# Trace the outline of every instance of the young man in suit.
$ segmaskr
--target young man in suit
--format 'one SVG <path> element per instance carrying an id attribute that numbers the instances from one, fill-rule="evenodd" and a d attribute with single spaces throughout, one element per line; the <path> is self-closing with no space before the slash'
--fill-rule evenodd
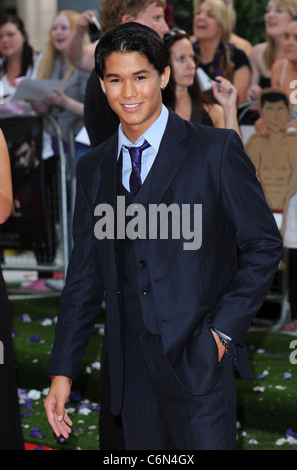
<path id="1" fill-rule="evenodd" d="M 116 132 L 119 124 L 119 118 L 110 107 L 107 100 L 102 91 L 95 68 L 94 54 L 96 43 L 84 44 L 83 38 L 93 20 L 94 11 L 86 10 L 80 17 L 69 44 L 68 54 L 70 59 L 77 68 L 91 72 L 87 84 L 84 105 L 84 122 L 90 141 L 91 147 L 95 147 L 106 140 Z M 119 25 L 131 21 L 144 24 L 152 28 L 162 37 L 168 30 L 164 15 L 167 0 L 102 0 L 99 6 L 100 25 L 103 32 Z M 100 443 L 100 448 L 110 450 L 124 448 L 122 428 L 120 418 L 112 416 L 108 411 L 109 407 L 109 392 L 108 357 L 106 345 L 107 337 L 105 333 L 101 359 L 100 384 L 100 399 L 101 407 L 99 427 Z"/>
<path id="2" fill-rule="evenodd" d="M 266 202 L 252 163 L 244 152 L 240 139 L 234 131 L 203 126 L 185 121 L 162 105 L 162 90 L 168 82 L 170 73 L 166 49 L 160 36 L 145 26 L 134 23 L 127 23 L 107 32 L 97 45 L 95 57 L 96 69 L 110 105 L 121 121 L 118 133 L 80 159 L 77 166 L 77 194 L 74 218 L 74 246 L 69 265 L 66 285 L 61 297 L 56 334 L 49 372 L 54 376 L 45 405 L 49 422 L 57 435 L 69 436 L 71 422 L 65 410 L 65 403 L 75 378 L 105 292 L 112 413 L 122 417 L 126 448 L 156 450 L 234 449 L 236 444 L 236 408 L 235 375 L 245 378 L 252 377 L 244 345 L 245 334 L 264 300 L 280 260 L 282 248 L 281 237 Z M 143 146 L 141 164 L 133 159 L 140 154 L 139 146 Z"/>

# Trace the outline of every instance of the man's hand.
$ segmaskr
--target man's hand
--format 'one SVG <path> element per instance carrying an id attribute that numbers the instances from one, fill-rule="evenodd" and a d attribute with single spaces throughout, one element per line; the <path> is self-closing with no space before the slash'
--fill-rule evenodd
<path id="1" fill-rule="evenodd" d="M 65 410 L 65 404 L 70 394 L 72 382 L 70 378 L 63 376 L 57 376 L 53 378 L 51 386 L 47 397 L 45 400 L 44 405 L 47 415 L 48 421 L 50 425 L 55 433 L 57 437 L 63 436 L 64 438 L 68 438 L 71 432 L 71 428 L 72 422 L 68 416 Z"/>
<path id="2" fill-rule="evenodd" d="M 220 362 L 226 351 L 226 349 L 222 343 L 221 343 L 217 334 L 212 330 L 211 331 L 212 333 L 217 345 L 218 349 L 218 361 Z"/>

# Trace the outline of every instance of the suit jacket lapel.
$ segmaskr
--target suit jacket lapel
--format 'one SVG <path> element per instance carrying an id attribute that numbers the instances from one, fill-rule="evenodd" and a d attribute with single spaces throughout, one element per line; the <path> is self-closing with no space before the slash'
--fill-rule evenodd
<path id="1" fill-rule="evenodd" d="M 156 204 L 160 203 L 184 159 L 190 150 L 183 145 L 183 141 L 187 138 L 187 132 L 185 122 L 169 109 L 169 116 L 167 125 L 153 166 L 151 170 L 154 172 L 150 188 L 150 194 L 149 199 L 141 190 L 137 196 L 137 202 L 145 206 L 149 203 Z M 104 155 L 101 165 L 101 175 L 104 192 L 104 202 L 116 209 L 117 183 L 117 154 L 118 136 L 117 132 L 107 143 L 104 149 L 105 157 Z"/>
<path id="2" fill-rule="evenodd" d="M 187 137 L 187 132 L 185 122 L 174 113 L 169 110 L 169 117 L 167 125 L 160 145 L 159 150 L 152 168 L 153 176 L 150 188 L 150 193 L 149 200 L 142 198 L 141 190 L 137 198 L 137 202 L 147 207 L 147 203 L 155 204 L 159 204 L 170 185 L 172 181 L 189 150 L 184 147 L 182 143 Z"/>

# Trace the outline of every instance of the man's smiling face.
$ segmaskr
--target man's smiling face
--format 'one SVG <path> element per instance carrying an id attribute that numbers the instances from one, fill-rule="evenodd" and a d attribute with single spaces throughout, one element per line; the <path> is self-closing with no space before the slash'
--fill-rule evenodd
<path id="1" fill-rule="evenodd" d="M 125 135 L 133 142 L 157 119 L 161 112 L 162 104 L 161 85 L 168 83 L 170 72 L 169 66 L 165 69 L 164 73 L 160 75 L 153 65 L 150 63 L 146 57 L 137 52 L 121 53 L 115 52 L 105 58 L 105 64 L 104 77 L 101 81 L 102 88 L 106 92 L 109 103 L 114 112 L 119 116 Z"/>

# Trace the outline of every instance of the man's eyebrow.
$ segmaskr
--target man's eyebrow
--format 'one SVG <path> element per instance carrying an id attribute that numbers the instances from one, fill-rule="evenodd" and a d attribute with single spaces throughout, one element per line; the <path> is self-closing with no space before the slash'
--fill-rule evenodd
<path id="1" fill-rule="evenodd" d="M 151 72 L 147 69 L 141 69 L 141 70 L 134 72 L 133 73 L 134 77 L 135 76 L 146 73 L 150 73 Z M 109 73 L 106 73 L 105 77 L 107 78 L 114 77 L 120 77 L 120 74 L 118 73 L 113 72 Z"/>
<path id="2" fill-rule="evenodd" d="M 133 75 L 137 75 L 145 73 L 149 73 L 151 72 L 147 69 L 143 69 L 139 71 L 133 73 Z"/>

